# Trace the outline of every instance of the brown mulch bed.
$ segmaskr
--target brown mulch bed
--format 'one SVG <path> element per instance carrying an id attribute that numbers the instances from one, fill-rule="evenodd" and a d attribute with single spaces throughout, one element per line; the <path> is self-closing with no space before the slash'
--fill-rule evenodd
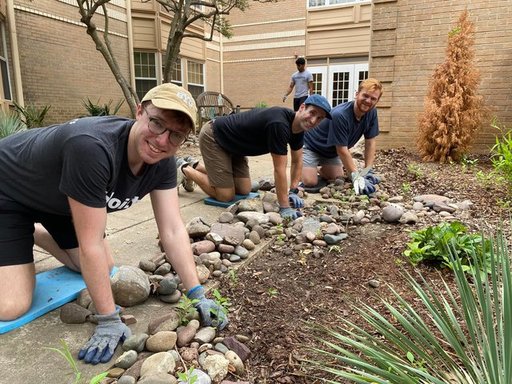
<path id="1" fill-rule="evenodd" d="M 307 324 L 312 323 L 335 327 L 340 317 L 347 318 L 359 325 L 364 325 L 351 306 L 361 301 L 385 313 L 380 297 L 391 298 L 387 285 L 393 288 L 411 302 L 417 302 L 403 275 L 404 271 L 419 272 L 430 281 L 440 282 L 441 276 L 451 284 L 453 280 L 450 271 L 440 271 L 430 266 L 419 265 L 415 270 L 402 254 L 409 240 L 408 231 L 420 229 L 432 224 L 426 218 L 414 225 L 375 223 L 347 227 L 348 238 L 338 247 L 323 247 L 310 252 L 293 250 L 293 243 L 282 246 L 272 245 L 261 255 L 232 275 L 224 277 L 220 285 L 222 294 L 232 301 L 232 310 L 228 334 L 242 334 L 250 337 L 249 347 L 253 355 L 246 362 L 246 374 L 239 379 L 254 383 L 313 383 L 321 381 L 313 378 L 315 374 L 325 378 L 325 374 L 309 370 L 303 359 L 310 356 L 311 347 L 320 346 Z M 402 149 L 378 151 L 376 171 L 384 177 L 380 186 L 389 196 L 402 195 L 405 202 L 412 202 L 413 196 L 424 194 L 438 194 L 447 196 L 458 202 L 469 200 L 473 203 L 470 213 L 461 220 L 471 230 L 492 234 L 508 216 L 505 203 L 508 199 L 506 191 L 485 181 L 485 176 L 493 169 L 489 160 L 486 156 L 475 156 L 460 164 L 423 163 L 417 155 Z M 371 288 L 369 280 L 377 280 L 380 284 L 378 288 Z"/>

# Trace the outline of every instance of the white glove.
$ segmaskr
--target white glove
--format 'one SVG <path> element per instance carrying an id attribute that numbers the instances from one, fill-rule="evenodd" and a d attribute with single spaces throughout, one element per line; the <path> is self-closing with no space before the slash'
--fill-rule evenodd
<path id="1" fill-rule="evenodd" d="M 351 173 L 351 177 L 355 194 L 360 195 L 363 191 L 365 187 L 365 183 L 364 178 L 360 173 L 360 172 L 355 171 Z"/>

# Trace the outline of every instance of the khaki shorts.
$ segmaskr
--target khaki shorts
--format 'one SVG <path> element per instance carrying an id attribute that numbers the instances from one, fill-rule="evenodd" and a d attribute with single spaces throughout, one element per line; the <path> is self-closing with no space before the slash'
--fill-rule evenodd
<path id="1" fill-rule="evenodd" d="M 211 121 L 204 124 L 199 135 L 199 146 L 208 177 L 211 186 L 221 188 L 235 188 L 234 178 L 250 178 L 248 160 L 246 156 L 233 155 L 227 152 L 222 148 L 218 144 L 215 140 L 213 132 L 213 124 Z"/>

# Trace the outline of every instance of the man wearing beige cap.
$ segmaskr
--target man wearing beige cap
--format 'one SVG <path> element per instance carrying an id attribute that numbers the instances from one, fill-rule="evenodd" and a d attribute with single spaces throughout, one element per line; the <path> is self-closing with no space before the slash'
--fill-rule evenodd
<path id="1" fill-rule="evenodd" d="M 188 236 L 180 216 L 176 183 L 176 165 L 174 155 L 195 124 L 196 114 L 195 102 L 188 91 L 172 84 L 163 84 L 150 90 L 138 106 L 135 120 L 115 116 L 87 117 L 44 128 L 33 129 L 9 136 L 0 141 L 0 321 L 13 320 L 28 311 L 32 303 L 35 275 L 33 252 L 34 243 L 46 250 L 72 270 L 81 272 L 96 307 L 98 324 L 92 337 L 80 351 L 78 357 L 88 363 L 106 362 L 110 360 L 118 343 L 130 335 L 130 329 L 120 321 L 119 307 L 115 305 L 110 285 L 110 272 L 115 264 L 105 237 L 107 213 L 127 209 L 149 193 L 163 248 L 167 257 L 180 277 L 189 297 L 194 299 L 203 324 L 216 326 L 221 329 L 228 323 L 225 314 L 215 301 L 206 299 L 198 278 Z"/>

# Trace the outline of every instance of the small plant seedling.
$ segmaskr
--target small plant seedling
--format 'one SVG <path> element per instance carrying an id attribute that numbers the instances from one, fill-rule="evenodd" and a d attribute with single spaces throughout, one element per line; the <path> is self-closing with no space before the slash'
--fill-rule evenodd
<path id="1" fill-rule="evenodd" d="M 198 379 L 197 375 L 194 372 L 194 368 L 192 365 L 189 369 L 184 372 L 178 373 L 178 379 L 182 382 L 188 384 L 194 384 Z"/>
<path id="2" fill-rule="evenodd" d="M 409 183 L 403 183 L 401 188 L 403 193 L 405 193 L 406 194 L 411 192 L 411 184 Z"/>
<path id="3" fill-rule="evenodd" d="M 177 311 L 182 325 L 186 325 L 194 317 L 197 312 L 195 305 L 198 301 L 197 299 L 189 299 L 186 295 L 182 295 L 182 296 L 176 306 Z"/>
<path id="4" fill-rule="evenodd" d="M 82 374 L 79 370 L 76 362 L 73 357 L 65 340 L 61 339 L 60 342 L 61 346 L 60 348 L 48 347 L 44 347 L 47 349 L 56 352 L 62 356 L 68 363 L 72 371 L 75 376 L 73 384 L 79 384 L 83 382 L 82 378 Z M 108 372 L 103 372 L 90 379 L 89 384 L 99 384 L 108 374 Z"/>
<path id="5" fill-rule="evenodd" d="M 238 277 L 237 273 L 235 269 L 230 269 L 228 273 L 229 278 L 231 282 L 231 284 L 236 285 L 237 285 L 238 281 Z"/>
<path id="6" fill-rule="evenodd" d="M 270 298 L 276 297 L 278 294 L 278 290 L 276 288 L 270 287 L 269 289 L 268 287 L 267 293 Z"/>
<path id="7" fill-rule="evenodd" d="M 331 245 L 328 250 L 329 253 L 334 253 L 332 252 L 339 253 L 341 252 L 341 247 L 338 245 Z"/>
<path id="8" fill-rule="evenodd" d="M 421 178 L 423 176 L 423 172 L 418 164 L 414 163 L 410 163 L 407 167 L 407 171 L 415 177 L 417 178 Z"/>
<path id="9" fill-rule="evenodd" d="M 214 299 L 217 303 L 218 304 L 227 311 L 231 305 L 229 298 L 225 297 L 221 294 L 219 290 L 215 289 L 212 292 Z"/>

